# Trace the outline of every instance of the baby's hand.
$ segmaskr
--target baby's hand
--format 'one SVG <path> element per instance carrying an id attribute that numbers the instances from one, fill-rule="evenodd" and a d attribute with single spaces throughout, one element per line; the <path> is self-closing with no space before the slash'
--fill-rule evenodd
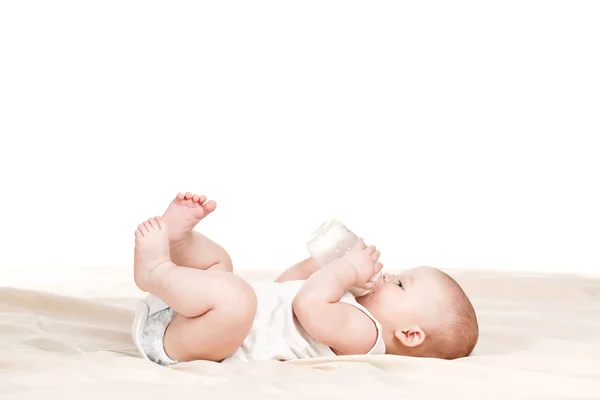
<path id="1" fill-rule="evenodd" d="M 343 256 L 352 264 L 356 273 L 356 282 L 354 287 L 367 290 L 373 289 L 377 284 L 377 282 L 372 282 L 369 280 L 383 268 L 382 262 L 378 262 L 380 252 L 376 250 L 375 246 L 366 246 L 363 239 L 359 238 L 354 247 Z"/>

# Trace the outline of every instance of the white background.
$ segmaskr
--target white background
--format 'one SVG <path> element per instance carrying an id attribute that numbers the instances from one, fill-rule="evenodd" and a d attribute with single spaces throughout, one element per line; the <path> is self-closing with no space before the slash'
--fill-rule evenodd
<path id="1" fill-rule="evenodd" d="M 133 232 L 139 221 L 161 213 L 178 190 L 203 193 L 218 201 L 218 209 L 198 227 L 229 250 L 238 269 L 281 269 L 305 257 L 305 240 L 320 222 L 335 216 L 379 248 L 386 268 L 400 269 L 429 264 L 444 269 L 483 269 L 600 274 L 600 156 L 600 3 L 539 1 L 409 3 L 356 1 L 249 2 L 13 1 L 0 4 L 1 270 L 61 272 L 69 268 L 132 268 Z"/>

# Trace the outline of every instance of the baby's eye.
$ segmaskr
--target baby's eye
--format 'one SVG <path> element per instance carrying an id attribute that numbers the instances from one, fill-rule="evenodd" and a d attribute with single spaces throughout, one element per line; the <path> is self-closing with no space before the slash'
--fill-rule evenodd
<path id="1" fill-rule="evenodd" d="M 401 288 L 403 288 L 402 282 L 400 281 L 398 281 L 398 286 Z"/>

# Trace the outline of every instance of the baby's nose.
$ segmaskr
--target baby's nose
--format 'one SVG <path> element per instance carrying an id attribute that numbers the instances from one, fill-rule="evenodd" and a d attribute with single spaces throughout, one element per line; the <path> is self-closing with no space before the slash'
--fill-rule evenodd
<path id="1" fill-rule="evenodd" d="M 383 280 L 384 282 L 388 282 L 394 279 L 394 276 L 392 274 L 388 273 L 384 273 L 383 276 Z"/>

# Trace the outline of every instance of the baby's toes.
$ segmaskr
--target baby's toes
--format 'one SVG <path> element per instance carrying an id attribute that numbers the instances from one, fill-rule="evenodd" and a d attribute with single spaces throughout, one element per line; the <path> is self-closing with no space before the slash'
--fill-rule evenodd
<path id="1" fill-rule="evenodd" d="M 210 214 L 212 212 L 216 209 L 217 206 L 215 201 L 211 200 L 209 201 L 208 201 L 203 204 L 201 202 L 202 206 L 202 207 L 206 215 Z"/>

